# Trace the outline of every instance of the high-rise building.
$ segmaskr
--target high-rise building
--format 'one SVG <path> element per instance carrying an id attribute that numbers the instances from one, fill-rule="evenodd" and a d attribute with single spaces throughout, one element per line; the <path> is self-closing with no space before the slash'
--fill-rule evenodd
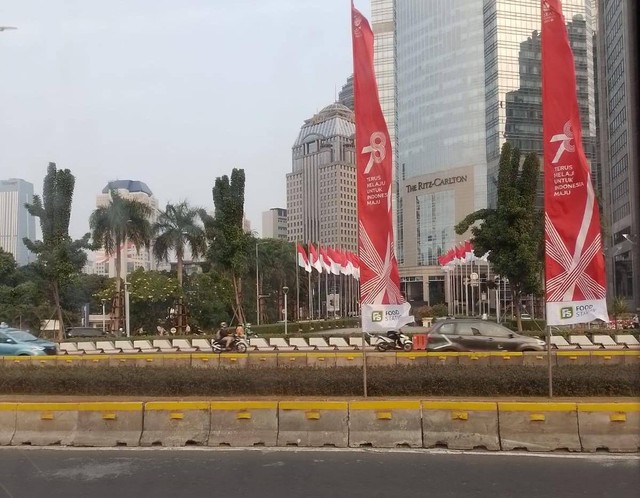
<path id="1" fill-rule="evenodd" d="M 507 141 L 518 147 L 523 154 L 534 152 L 541 155 L 543 151 L 542 134 L 541 51 L 540 33 L 541 25 L 541 9 L 539 0 L 483 0 L 486 131 L 486 153 L 488 172 L 488 204 L 494 207 L 496 199 L 496 188 L 499 158 L 502 146 Z M 575 61 L 578 102 L 581 116 L 583 140 L 587 157 L 591 165 L 596 166 L 596 125 L 595 96 L 592 0 L 563 0 L 562 5 Z"/>
<path id="2" fill-rule="evenodd" d="M 483 8 L 483 0 L 405 0 L 395 5 L 395 28 L 397 104 L 397 181 L 399 190 L 397 235 L 402 289 L 409 301 L 434 304 L 445 300 L 445 278 L 436 258 L 464 238 L 455 235 L 454 226 L 470 213 L 486 206 L 485 102 Z"/>
<path id="3" fill-rule="evenodd" d="M 357 250 L 357 238 L 356 173 L 354 144 L 355 136 L 354 113 L 339 102 L 326 107 L 304 123 L 292 148 L 292 172 L 287 174 L 287 229 L 289 241 L 315 242 L 353 251 Z"/>
<path id="4" fill-rule="evenodd" d="M 33 184 L 21 179 L 0 180 L 0 246 L 5 251 L 11 253 L 19 266 L 35 261 L 35 255 L 28 250 L 23 242 L 23 237 L 35 241 L 35 219 L 27 211 L 24 204 L 33 202 L 34 189 Z"/>
<path id="5" fill-rule="evenodd" d="M 397 128 L 398 228 L 400 273 L 404 291 L 410 301 L 438 302 L 444 295 L 444 277 L 436 258 L 450 247 L 469 237 L 455 235 L 454 227 L 470 213 L 495 204 L 497 172 L 501 147 L 508 140 L 524 152 L 542 153 L 542 123 L 540 27 L 541 9 L 539 0 L 406 0 L 395 4 L 395 38 L 397 105 Z M 593 166 L 597 166 L 592 0 L 563 0 L 563 6 L 576 62 L 578 94 L 586 153 Z"/>
<path id="6" fill-rule="evenodd" d="M 150 207 L 153 213 L 149 221 L 153 224 L 157 218 L 158 202 L 149 188 L 144 182 L 129 180 L 116 180 L 108 183 L 96 199 L 96 207 L 106 207 L 110 202 L 112 189 L 124 198 L 134 200 Z M 124 277 L 138 268 L 142 268 L 146 270 L 156 270 L 156 263 L 152 255 L 152 250 L 141 247 L 138 252 L 132 243 L 127 242 L 122 252 L 121 269 L 121 276 Z M 109 256 L 103 251 L 97 251 L 95 255 L 94 273 L 111 277 L 116 275 L 115 255 Z"/>
<path id="7" fill-rule="evenodd" d="M 354 112 L 354 79 L 353 75 L 348 77 L 347 82 L 343 85 L 341 90 L 338 95 L 338 103 L 339 103 L 347 107 Z"/>
<path id="8" fill-rule="evenodd" d="M 640 110 L 638 54 L 638 2 L 634 0 L 598 0 L 598 33 L 599 85 L 600 148 L 603 171 L 605 254 L 609 278 L 608 285 L 610 298 L 619 297 L 627 300 L 631 310 L 640 311 L 640 142 L 639 136 Z"/>
<path id="9" fill-rule="evenodd" d="M 271 208 L 271 209 L 262 213 L 262 238 L 272 238 L 284 240 L 287 240 L 287 210 L 283 208 Z"/>
<path id="10" fill-rule="evenodd" d="M 400 265 L 403 260 L 403 254 L 402 237 L 399 236 L 398 227 L 403 225 L 397 223 L 399 214 L 398 209 L 399 198 L 397 164 L 397 124 L 396 101 L 397 97 L 396 82 L 396 0 L 371 0 L 371 22 L 374 35 L 374 68 L 381 108 L 387 125 L 393 153 L 392 160 L 393 183 L 392 188 L 392 217 L 394 221 L 394 236 L 396 256 Z"/>

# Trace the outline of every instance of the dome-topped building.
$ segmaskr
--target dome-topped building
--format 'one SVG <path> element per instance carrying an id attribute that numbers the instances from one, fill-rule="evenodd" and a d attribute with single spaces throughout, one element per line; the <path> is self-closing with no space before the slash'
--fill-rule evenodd
<path id="1" fill-rule="evenodd" d="M 287 175 L 287 192 L 288 238 L 293 241 L 313 242 L 353 251 L 357 250 L 356 168 L 354 143 L 355 139 L 355 128 L 354 113 L 347 107 L 337 102 L 327 106 L 313 116 L 305 121 L 292 147 L 292 172 Z"/>

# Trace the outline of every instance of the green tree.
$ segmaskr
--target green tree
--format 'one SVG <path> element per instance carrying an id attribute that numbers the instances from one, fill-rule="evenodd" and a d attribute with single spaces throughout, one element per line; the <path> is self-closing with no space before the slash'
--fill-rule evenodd
<path id="1" fill-rule="evenodd" d="M 536 197 L 540 166 L 536 154 L 528 154 L 520 168 L 520 151 L 505 143 L 501 152 L 497 188 L 497 203 L 495 209 L 482 209 L 470 214 L 455 227 L 457 234 L 464 234 L 471 226 L 472 240 L 476 256 L 481 256 L 490 250 L 489 259 L 495 272 L 509 279 L 512 291 L 512 302 L 516 304 L 517 330 L 522 331 L 520 302 L 525 294 L 539 294 L 541 290 L 541 279 L 543 264 L 543 216 L 540 209 L 536 206 Z"/>
<path id="2" fill-rule="evenodd" d="M 625 298 L 616 296 L 611 301 L 609 307 L 609 314 L 612 315 L 615 323 L 615 328 L 618 329 L 619 327 L 618 319 L 628 312 L 627 302 Z"/>
<path id="3" fill-rule="evenodd" d="M 64 332 L 63 310 L 61 304 L 61 291 L 71 280 L 74 275 L 80 272 L 86 261 L 86 254 L 83 249 L 90 248 L 89 239 L 90 235 L 86 234 L 82 239 L 74 240 L 69 236 L 69 227 L 75 182 L 75 178 L 68 169 L 62 170 L 57 169 L 55 163 L 49 163 L 47 174 L 44 179 L 42 199 L 36 195 L 32 204 L 26 204 L 27 209 L 31 215 L 39 218 L 43 241 L 31 241 L 25 237 L 24 242 L 30 251 L 37 255 L 37 264 L 39 272 L 47 281 L 52 295 L 59 325 L 58 338 L 62 340 Z"/>
<path id="4" fill-rule="evenodd" d="M 227 175 L 216 178 L 212 191 L 215 210 L 215 215 L 211 217 L 203 213 L 207 238 L 209 242 L 209 248 L 207 256 L 213 267 L 229 278 L 232 282 L 234 293 L 233 312 L 240 323 L 246 323 L 243 301 L 243 278 L 248 274 L 250 257 L 250 252 L 253 248 L 251 234 L 244 233 L 243 224 L 245 180 L 244 170 L 233 168 L 230 180 Z"/>
<path id="5" fill-rule="evenodd" d="M 133 199 L 128 199 L 120 195 L 115 189 L 110 191 L 110 199 L 108 205 L 96 209 L 91 215 L 89 221 L 94 245 L 103 248 L 107 256 L 115 255 L 116 277 L 116 294 L 117 302 L 121 304 L 116 306 L 114 310 L 114 330 L 120 329 L 122 320 L 121 289 L 122 253 L 126 248 L 127 243 L 132 243 L 139 253 L 141 247 L 149 248 L 151 241 L 151 224 L 149 220 L 153 213 L 153 209 L 149 206 Z"/>
<path id="6" fill-rule="evenodd" d="M 213 269 L 206 273 L 196 273 L 186 277 L 184 285 L 184 291 L 189 303 L 189 319 L 194 328 L 212 331 L 216 330 L 220 322 L 228 320 L 229 315 L 233 310 L 234 295 L 233 286 L 229 278 L 218 271 Z"/>
<path id="7" fill-rule="evenodd" d="M 155 238 L 153 249 L 154 256 L 159 261 L 168 261 L 170 252 L 175 251 L 177 263 L 177 278 L 181 288 L 183 284 L 183 266 L 185 251 L 188 247 L 192 258 L 198 258 L 206 253 L 207 246 L 205 233 L 200 221 L 200 214 L 202 210 L 190 207 L 187 202 L 183 201 L 175 205 L 167 204 L 165 211 L 160 214 L 152 229 Z"/>

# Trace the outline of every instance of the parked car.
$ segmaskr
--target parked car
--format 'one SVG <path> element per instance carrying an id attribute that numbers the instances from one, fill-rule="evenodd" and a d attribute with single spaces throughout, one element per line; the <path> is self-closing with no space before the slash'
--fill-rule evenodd
<path id="1" fill-rule="evenodd" d="M 546 349 L 545 342 L 539 339 L 518 334 L 503 326 L 490 321 L 473 319 L 456 319 L 437 322 L 430 329 L 427 336 L 427 351 L 454 352 L 479 351 L 512 351 L 516 352 L 533 351 L 541 351 Z"/>
<path id="2" fill-rule="evenodd" d="M 0 328 L 0 356 L 28 356 L 57 355 L 57 348 L 55 343 L 38 338 L 27 332 L 22 330 L 11 328 Z"/>
<path id="3" fill-rule="evenodd" d="M 66 329 L 65 333 L 65 337 L 69 339 L 80 338 L 94 338 L 105 337 L 106 335 L 104 331 L 98 328 L 88 327 L 71 327 Z"/>

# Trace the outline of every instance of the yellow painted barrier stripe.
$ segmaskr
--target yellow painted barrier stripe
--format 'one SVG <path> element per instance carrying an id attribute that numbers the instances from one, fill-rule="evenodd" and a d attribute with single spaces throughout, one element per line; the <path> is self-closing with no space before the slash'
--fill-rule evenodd
<path id="1" fill-rule="evenodd" d="M 141 411 L 143 407 L 143 402 L 82 402 L 77 404 L 77 409 L 80 411 Z"/>
<path id="2" fill-rule="evenodd" d="M 429 357 L 458 357 L 464 353 L 454 352 L 428 352 L 427 355 Z"/>
<path id="3" fill-rule="evenodd" d="M 411 352 L 397 352 L 396 355 L 398 357 L 407 357 L 411 358 L 416 357 L 414 358 L 423 357 L 428 357 L 429 353 L 422 351 L 415 351 Z"/>
<path id="4" fill-rule="evenodd" d="M 353 401 L 349 403 L 349 408 L 353 410 L 418 410 L 422 407 L 420 401 Z"/>
<path id="5" fill-rule="evenodd" d="M 0 411 L 15 411 L 17 406 L 17 403 L 0 403 Z"/>
<path id="6" fill-rule="evenodd" d="M 640 412 L 640 402 L 630 402 L 626 403 L 578 403 L 578 411 L 581 412 Z"/>
<path id="7" fill-rule="evenodd" d="M 498 411 L 515 411 L 519 412 L 523 411 L 532 412 L 568 412 L 577 410 L 577 404 L 569 402 L 559 402 L 555 403 L 551 402 L 530 403 L 526 402 L 498 402 Z"/>
<path id="8" fill-rule="evenodd" d="M 511 357 L 522 357 L 524 356 L 523 352 L 507 352 L 495 351 L 497 352 L 493 352 L 485 353 L 490 356 Z"/>
<path id="9" fill-rule="evenodd" d="M 558 356 L 590 356 L 592 352 L 593 351 L 579 351 L 575 350 L 577 351 L 554 351 L 552 352 Z"/>
<path id="10" fill-rule="evenodd" d="M 220 353 L 220 359 L 227 359 L 236 360 L 248 357 L 248 353 Z"/>
<path id="11" fill-rule="evenodd" d="M 224 411 L 225 410 L 237 410 L 242 411 L 262 409 L 277 409 L 278 405 L 278 401 L 212 401 L 210 404 L 212 410 Z"/>
<path id="12" fill-rule="evenodd" d="M 328 401 L 283 401 L 279 403 L 279 408 L 283 410 L 347 410 L 349 404 L 348 402 Z"/>
<path id="13" fill-rule="evenodd" d="M 592 356 L 623 356 L 625 355 L 625 351 L 617 350 L 613 350 L 615 351 L 591 351 Z"/>
<path id="14" fill-rule="evenodd" d="M 16 407 L 16 411 L 41 411 L 45 412 L 56 411 L 78 411 L 78 403 L 18 403 Z"/>
<path id="15" fill-rule="evenodd" d="M 444 401 L 423 401 L 422 404 L 423 410 L 458 410 L 481 411 L 497 411 L 497 402 L 466 402 Z"/>
<path id="16" fill-rule="evenodd" d="M 207 360 L 216 359 L 218 358 L 218 354 L 208 353 L 194 353 L 190 355 L 193 359 L 198 359 Z"/>
<path id="17" fill-rule="evenodd" d="M 145 410 L 154 411 L 164 410 L 168 411 L 177 410 L 209 410 L 210 406 L 210 402 L 202 401 L 177 401 L 173 402 L 169 401 L 166 402 L 162 401 L 156 402 L 148 402 L 144 405 Z"/>

